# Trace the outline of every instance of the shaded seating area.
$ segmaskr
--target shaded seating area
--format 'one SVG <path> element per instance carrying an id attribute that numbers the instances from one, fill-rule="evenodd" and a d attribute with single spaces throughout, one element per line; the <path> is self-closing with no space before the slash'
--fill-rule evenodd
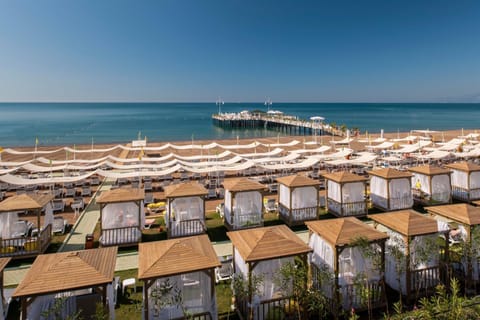
<path id="1" fill-rule="evenodd" d="M 44 252 L 50 244 L 52 237 L 53 209 L 50 201 L 55 197 L 51 194 L 34 194 L 30 195 L 24 194 L 9 197 L 0 203 L 0 257 L 10 257 L 17 258 L 32 257 Z M 36 226 L 34 227 L 33 223 L 19 219 L 19 213 L 32 212 L 36 217 Z M 41 226 L 41 218 L 42 210 L 45 212 L 43 220 L 43 226 L 37 234 L 32 235 L 32 229 Z"/>
<path id="2" fill-rule="evenodd" d="M 306 221 L 310 220 L 314 220 L 318 218 L 319 197 L 319 190 L 320 182 L 302 175 L 292 175 L 278 178 L 279 190 L 278 197 L 280 218 L 288 225 L 291 226 L 302 224 Z"/>
<path id="3" fill-rule="evenodd" d="M 451 181 L 450 176 L 452 172 L 448 169 L 430 165 L 413 167 L 407 169 L 413 174 L 412 179 L 413 186 L 412 191 L 414 202 L 415 202 L 421 205 L 433 205 L 446 204 L 451 202 Z"/>
<path id="4" fill-rule="evenodd" d="M 440 230 L 447 230 L 449 233 L 449 257 L 451 262 L 460 263 L 462 267 L 463 275 L 465 282 L 467 288 L 476 288 L 480 282 L 480 208 L 464 203 L 452 204 L 438 206 L 426 207 L 428 212 L 438 223 Z"/>
<path id="5" fill-rule="evenodd" d="M 95 305 L 100 302 L 108 311 L 108 319 L 114 319 L 114 289 L 113 284 L 115 280 L 114 275 L 117 251 L 117 247 L 110 247 L 78 251 L 40 255 L 35 260 L 22 281 L 15 290 L 12 297 L 20 299 L 21 305 L 21 319 L 41 319 L 42 314 L 51 312 L 56 307 L 62 318 L 66 318 L 80 312 L 83 319 L 92 319 L 95 315 Z"/>
<path id="6" fill-rule="evenodd" d="M 245 178 L 237 178 L 224 181 L 225 192 L 224 205 L 224 221 L 225 225 L 228 230 L 233 230 L 263 226 L 263 198 L 266 187 L 261 183 Z"/>
<path id="7" fill-rule="evenodd" d="M 67 220 L 60 216 L 56 216 L 53 221 L 52 232 L 55 233 L 53 234 L 58 233 L 62 235 L 65 234 L 66 230 L 66 228 L 68 224 Z"/>
<path id="8" fill-rule="evenodd" d="M 4 284 L 4 270 L 7 265 L 11 260 L 11 258 L 0 258 L 0 303 L 0 318 L 5 319 L 7 318 L 8 313 L 9 305 L 11 301 L 11 297 L 5 295 Z"/>
<path id="9" fill-rule="evenodd" d="M 452 197 L 455 199 L 466 202 L 470 202 L 476 200 L 480 200 L 480 165 L 473 163 L 464 161 L 466 162 L 451 163 L 453 164 L 446 165 L 447 168 L 452 169 L 451 179 L 452 193 Z"/>
<path id="10" fill-rule="evenodd" d="M 323 176 L 326 182 L 326 202 L 328 211 L 338 217 L 358 216 L 356 217 L 364 216 L 368 213 L 367 190 L 367 183 L 368 179 L 362 176 L 344 171 L 343 172 L 339 172 L 324 174 Z"/>
<path id="11" fill-rule="evenodd" d="M 247 319 L 252 314 L 255 319 L 281 319 L 288 318 L 280 306 L 285 306 L 285 310 L 293 310 L 293 302 L 290 298 L 292 294 L 280 286 L 277 280 L 280 269 L 288 263 L 294 265 L 296 256 L 307 265 L 307 254 L 312 251 L 298 236 L 285 225 L 278 226 L 257 228 L 245 230 L 231 231 L 227 233 L 233 245 L 234 273 L 234 281 L 248 284 L 252 282 L 254 278 L 263 280 L 254 291 L 251 285 L 247 285 L 247 294 L 243 295 L 239 292 L 234 292 L 236 308 L 242 319 Z"/>
<path id="12" fill-rule="evenodd" d="M 217 309 L 215 293 L 215 268 L 221 266 L 217 256 L 206 234 L 191 237 L 144 243 L 139 244 L 139 256 L 138 279 L 144 282 L 143 291 L 143 319 L 182 319 L 188 317 L 182 310 L 187 310 L 189 319 L 217 319 Z M 172 297 L 180 297 L 181 302 L 174 303 Z"/>
<path id="13" fill-rule="evenodd" d="M 196 182 L 188 182 L 165 187 L 165 195 L 167 202 L 165 221 L 167 229 L 167 236 L 170 238 L 188 236 L 206 233 L 205 218 L 205 198 L 209 192 L 202 185 Z"/>
<path id="14" fill-rule="evenodd" d="M 310 260 L 310 265 L 312 276 L 312 284 L 314 288 L 321 291 L 329 301 L 330 312 L 337 314 L 341 308 L 347 312 L 353 308 L 359 311 L 364 310 L 369 307 L 374 308 L 383 307 L 386 303 L 386 295 L 384 283 L 385 253 L 385 243 L 388 237 L 385 233 L 378 231 L 353 217 L 305 222 L 310 230 L 309 245 L 313 250 Z"/>
<path id="15" fill-rule="evenodd" d="M 383 169 L 380 169 L 369 171 L 368 172 L 370 176 L 370 198 L 372 206 L 384 211 L 389 211 L 407 209 L 412 208 L 413 204 L 413 201 L 411 181 L 412 174 L 408 172 L 398 170 L 390 168 Z"/>
<path id="16" fill-rule="evenodd" d="M 439 229 L 437 221 L 413 210 L 404 210 L 393 212 L 372 215 L 368 215 L 374 222 L 374 226 L 378 231 L 386 232 L 389 237 L 386 243 L 386 253 L 385 280 L 390 287 L 409 299 L 414 299 L 433 293 L 437 284 L 444 283 L 446 272 L 446 264 L 448 260 L 448 231 Z"/>
<path id="17" fill-rule="evenodd" d="M 124 246 L 135 245 L 142 240 L 142 230 L 145 224 L 145 215 L 143 202 L 145 195 L 143 189 L 135 188 L 120 188 L 104 192 L 98 197 L 96 201 L 100 206 L 100 223 L 101 235 L 99 241 L 101 246 L 110 246 L 115 245 Z"/>

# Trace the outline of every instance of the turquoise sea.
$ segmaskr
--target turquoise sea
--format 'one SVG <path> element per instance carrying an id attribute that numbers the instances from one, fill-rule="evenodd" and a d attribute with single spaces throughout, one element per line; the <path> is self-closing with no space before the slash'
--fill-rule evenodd
<path id="1" fill-rule="evenodd" d="M 149 141 L 170 141 L 207 139 L 244 138 L 271 136 L 277 136 L 278 132 L 261 129 L 255 130 L 224 130 L 213 125 L 210 114 L 218 112 L 218 107 L 213 103 L 0 103 L 0 146 L 34 146 L 36 136 L 40 145 L 62 145 L 85 144 L 98 143 L 126 142 L 136 139 L 139 133 L 142 137 L 147 136 Z M 270 108 L 307 119 L 312 116 L 324 116 L 327 123 L 346 124 L 349 128 L 358 127 L 363 132 L 367 130 L 372 133 L 379 132 L 383 129 L 387 132 L 408 131 L 414 129 L 449 130 L 450 129 L 471 129 L 480 127 L 480 104 L 447 104 L 427 103 L 423 104 L 385 103 L 274 103 Z M 258 109 L 267 111 L 263 103 L 226 103 L 222 107 L 222 112 L 235 112 Z"/>

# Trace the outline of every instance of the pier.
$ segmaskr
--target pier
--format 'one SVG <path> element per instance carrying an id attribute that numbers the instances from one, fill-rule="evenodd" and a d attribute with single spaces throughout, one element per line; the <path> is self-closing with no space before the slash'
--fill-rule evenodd
<path id="1" fill-rule="evenodd" d="M 343 131 L 336 128 L 333 128 L 319 119 L 324 119 L 320 117 L 314 117 L 310 120 L 303 120 L 291 115 L 285 115 L 279 112 L 271 113 L 253 113 L 245 111 L 238 113 L 221 113 L 213 114 L 212 116 L 213 124 L 219 127 L 232 129 L 241 128 L 262 128 L 274 130 L 292 135 L 330 135 L 342 137 L 346 135 Z"/>

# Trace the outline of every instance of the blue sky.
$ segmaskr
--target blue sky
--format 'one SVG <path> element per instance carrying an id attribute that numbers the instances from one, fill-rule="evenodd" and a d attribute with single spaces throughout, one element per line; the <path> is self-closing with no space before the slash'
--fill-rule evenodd
<path id="1" fill-rule="evenodd" d="M 480 101 L 480 1 L 356 0 L 309 1 L 171 0 L 142 1 L 108 0 L 57 1 L 47 0 L 0 0 L 0 101 L 215 101 L 219 94 L 227 102 L 263 101 L 268 95 L 275 102 L 379 102 Z"/>

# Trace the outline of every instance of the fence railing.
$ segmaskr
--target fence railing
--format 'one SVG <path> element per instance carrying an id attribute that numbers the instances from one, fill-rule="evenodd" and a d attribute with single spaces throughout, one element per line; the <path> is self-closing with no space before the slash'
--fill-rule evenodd
<path id="1" fill-rule="evenodd" d="M 187 220 L 177 221 L 172 221 L 170 224 L 169 237 L 177 237 L 188 236 L 192 235 L 203 234 L 206 230 L 204 221 L 200 219 L 191 219 Z"/>
<path id="2" fill-rule="evenodd" d="M 338 215 L 345 216 L 358 216 L 367 214 L 367 206 L 365 201 L 347 202 L 341 203 L 330 198 L 328 198 L 327 201 L 328 210 Z"/>
<path id="3" fill-rule="evenodd" d="M 101 235 L 100 242 L 102 246 L 119 245 L 125 245 L 134 244 L 138 243 L 141 239 L 141 231 L 139 230 L 139 226 L 129 226 L 127 227 L 123 227 L 106 229 L 102 229 Z"/>
<path id="4" fill-rule="evenodd" d="M 318 207 L 311 207 L 292 209 L 288 208 L 282 204 L 279 204 L 279 213 L 283 220 L 292 223 L 300 222 L 317 219 L 318 215 Z"/>
<path id="5" fill-rule="evenodd" d="M 4 239 L 0 239 L 0 257 L 13 257 L 32 256 L 40 254 L 44 252 L 47 248 L 51 242 L 52 236 L 52 231 L 51 223 L 41 230 L 38 236 L 32 236 Z"/>

